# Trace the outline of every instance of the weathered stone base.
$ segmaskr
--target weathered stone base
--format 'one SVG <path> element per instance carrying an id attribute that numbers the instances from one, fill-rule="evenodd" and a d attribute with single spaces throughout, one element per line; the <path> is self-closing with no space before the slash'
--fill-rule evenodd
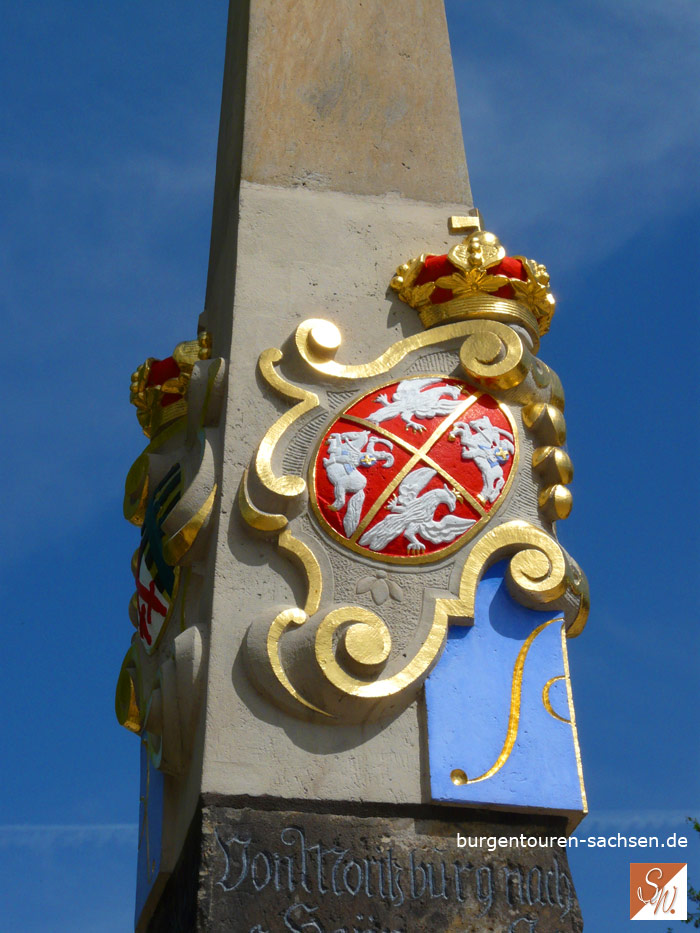
<path id="1" fill-rule="evenodd" d="M 226 931 L 233 933 L 581 933 L 583 924 L 568 865 L 566 850 L 555 845 L 515 846 L 515 838 L 546 840 L 564 835 L 564 820 L 430 807 L 381 807 L 356 805 L 341 813 L 336 805 L 282 810 L 255 800 L 255 807 L 237 799 L 237 807 L 205 799 L 192 825 L 185 848 L 146 929 L 151 933 Z"/>

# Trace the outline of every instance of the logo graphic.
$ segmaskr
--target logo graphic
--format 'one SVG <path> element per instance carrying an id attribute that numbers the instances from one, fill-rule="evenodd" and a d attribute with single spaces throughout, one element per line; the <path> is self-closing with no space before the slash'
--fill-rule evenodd
<path id="1" fill-rule="evenodd" d="M 630 920 L 665 920 L 666 922 L 687 919 L 687 863 L 630 863 Z"/>
<path id="2" fill-rule="evenodd" d="M 322 438 L 312 466 L 312 505 L 324 529 L 347 547 L 376 559 L 396 563 L 427 562 L 444 556 L 464 544 L 486 520 L 506 488 L 516 454 L 514 428 L 505 409 L 490 396 L 455 378 L 437 376 L 404 379 L 360 397 L 338 416 Z"/>

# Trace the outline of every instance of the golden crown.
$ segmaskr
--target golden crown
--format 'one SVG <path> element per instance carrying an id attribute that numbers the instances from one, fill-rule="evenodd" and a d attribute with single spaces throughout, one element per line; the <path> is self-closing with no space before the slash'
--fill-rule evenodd
<path id="1" fill-rule="evenodd" d="M 182 342 L 176 346 L 171 356 L 162 360 L 149 358 L 131 375 L 130 402 L 137 408 L 137 417 L 145 435 L 150 439 L 164 427 L 187 413 L 186 394 L 194 364 L 199 360 L 209 359 L 211 354 L 211 336 L 206 332 L 201 332 L 196 340 Z"/>
<path id="2" fill-rule="evenodd" d="M 545 266 L 522 256 L 509 257 L 496 235 L 478 229 L 444 255 L 422 255 L 400 266 L 390 284 L 402 300 L 417 310 L 425 328 L 475 317 L 488 317 L 523 324 L 537 340 L 548 331 L 555 308 L 555 300 L 549 289 L 550 279 Z"/>

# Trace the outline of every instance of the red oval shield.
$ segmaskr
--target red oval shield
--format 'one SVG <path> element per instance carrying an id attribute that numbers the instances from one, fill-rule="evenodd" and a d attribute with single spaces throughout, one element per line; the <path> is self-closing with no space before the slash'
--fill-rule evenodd
<path id="1" fill-rule="evenodd" d="M 312 506 L 323 528 L 344 545 L 375 559 L 396 563 L 423 563 L 443 557 L 465 544 L 482 527 L 506 493 L 517 456 L 517 441 L 514 424 L 508 410 L 489 395 L 456 378 L 439 376 L 417 376 L 394 382 L 359 397 L 337 416 L 322 438 L 312 464 Z"/>

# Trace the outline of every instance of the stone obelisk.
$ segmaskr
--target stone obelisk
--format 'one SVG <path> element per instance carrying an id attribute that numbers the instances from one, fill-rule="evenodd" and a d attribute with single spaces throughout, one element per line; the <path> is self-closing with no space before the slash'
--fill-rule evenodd
<path id="1" fill-rule="evenodd" d="M 125 515 L 143 530 L 132 564 L 137 588 L 129 610 L 135 631 L 118 680 L 117 716 L 142 741 L 141 807 L 136 921 L 138 930 L 230 930 L 239 933 L 406 933 L 454 931 L 578 931 L 583 929 L 566 859 L 565 838 L 586 811 L 565 647 L 588 613 L 585 577 L 556 540 L 555 526 L 571 509 L 561 383 L 536 354 L 555 310 L 545 267 L 513 255 L 483 229 L 470 195 L 443 0 L 371 3 L 309 0 L 231 0 L 216 177 L 207 297 L 196 339 L 180 344 L 168 358 L 147 360 L 132 376 L 132 400 L 149 443 L 127 476 Z"/>

